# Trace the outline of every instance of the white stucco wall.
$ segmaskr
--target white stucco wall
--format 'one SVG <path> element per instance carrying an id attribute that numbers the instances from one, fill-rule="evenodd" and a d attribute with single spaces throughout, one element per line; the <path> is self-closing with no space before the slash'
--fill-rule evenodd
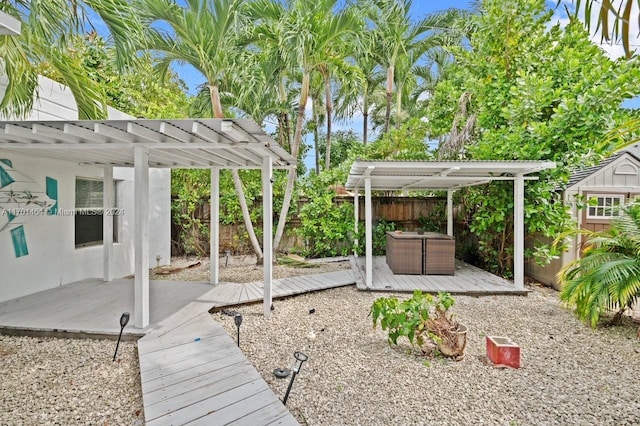
<path id="1" fill-rule="evenodd" d="M 0 302 L 12 299 L 58 286 L 90 278 L 101 278 L 103 274 L 103 245 L 75 248 L 74 216 L 21 216 L 18 223 L 23 224 L 29 254 L 21 257 L 15 257 L 11 235 L 8 229 L 0 232 Z M 10 159 L 14 169 L 28 177 L 44 191 L 47 176 L 56 180 L 58 187 L 58 205 L 60 209 L 71 210 L 75 208 L 75 177 L 102 178 L 103 167 L 78 165 L 76 163 L 7 152 L 0 149 L 0 159 Z M 169 264 L 170 257 L 170 171 L 163 169 L 150 169 L 150 187 L 149 204 L 150 218 L 149 265 L 156 266 L 156 255 L 161 257 L 161 264 Z M 113 274 L 116 278 L 134 274 L 133 227 L 134 213 L 133 168 L 114 168 L 114 179 L 119 181 L 117 206 L 122 209 L 123 214 L 120 218 L 120 241 L 114 245 L 114 253 L 112 265 Z M 68 89 L 44 77 L 41 81 L 40 96 L 28 120 L 78 120 L 74 102 Z M 110 108 L 110 119 L 124 119 L 132 117 Z M 0 81 L 0 97 L 3 91 L 3 81 Z"/>

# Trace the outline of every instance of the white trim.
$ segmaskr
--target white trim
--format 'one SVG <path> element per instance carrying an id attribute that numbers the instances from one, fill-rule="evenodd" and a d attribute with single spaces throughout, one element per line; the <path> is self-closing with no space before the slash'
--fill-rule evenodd
<path id="1" fill-rule="evenodd" d="M 365 219 L 366 217 L 365 226 L 365 270 L 366 288 L 372 288 L 373 268 L 372 264 L 373 262 L 373 250 L 372 233 L 373 235 L 372 226 L 372 210 L 371 179 L 368 177 L 365 178 Z"/>
<path id="2" fill-rule="evenodd" d="M 210 180 L 211 188 L 210 211 L 210 283 L 216 286 L 219 282 L 219 256 L 220 240 L 219 236 L 220 208 L 220 188 L 219 184 L 220 172 L 219 168 L 212 168 Z"/>
<path id="3" fill-rule="evenodd" d="M 149 214 L 149 166 L 148 162 L 149 156 L 149 148 L 141 147 L 136 147 L 134 160 L 135 164 L 134 173 L 134 198 L 135 202 L 134 223 L 134 297 L 135 327 L 143 329 L 149 325 Z"/>
<path id="4" fill-rule="evenodd" d="M 113 228 L 114 216 L 106 213 L 115 207 L 114 198 L 113 166 L 104 166 L 103 183 L 103 270 L 103 279 L 105 282 L 109 282 L 113 280 L 113 274 L 111 269 L 111 265 L 113 256 L 113 244 L 114 240 L 113 236 L 114 232 Z"/>
<path id="5" fill-rule="evenodd" d="M 637 175 L 638 171 L 637 167 L 633 164 L 627 163 L 620 165 L 614 169 L 613 174 L 616 175 Z M 627 170 L 624 169 L 626 168 Z"/>
<path id="6" fill-rule="evenodd" d="M 272 158 L 266 155 L 263 159 L 262 176 L 263 198 L 263 260 L 264 282 L 263 305 L 264 317 L 268 319 L 271 315 L 272 297 L 272 280 L 273 258 L 273 207 L 272 203 L 273 195 L 272 187 L 273 183 Z"/>
<path id="7" fill-rule="evenodd" d="M 514 262 L 514 283 L 517 290 L 524 290 L 524 240 L 525 236 L 524 229 L 524 196 L 525 192 L 524 187 L 524 181 L 523 176 L 518 176 L 514 183 Z"/>
<path id="8" fill-rule="evenodd" d="M 21 34 L 21 22 L 17 19 L 3 12 L 0 12 L 0 35 L 11 35 L 16 36 Z"/>
<path id="9" fill-rule="evenodd" d="M 591 215 L 591 209 L 595 209 L 597 213 L 597 211 L 602 211 L 604 214 L 608 207 L 610 210 L 611 208 L 616 209 L 625 205 L 625 195 L 623 194 L 608 193 L 594 194 L 587 193 L 585 197 L 588 203 L 590 199 L 595 198 L 599 200 L 602 199 L 606 201 L 606 199 L 612 199 L 612 206 L 602 205 L 598 204 L 594 206 L 588 204 L 586 208 L 586 219 L 599 219 L 606 220 L 613 219 L 619 217 L 619 214 L 613 215 Z M 619 199 L 619 204 L 616 206 L 613 205 L 613 199 Z"/>

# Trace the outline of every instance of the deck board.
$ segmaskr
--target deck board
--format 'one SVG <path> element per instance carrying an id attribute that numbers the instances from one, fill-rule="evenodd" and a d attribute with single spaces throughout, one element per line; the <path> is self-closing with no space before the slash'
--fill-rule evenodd
<path id="1" fill-rule="evenodd" d="M 148 425 L 219 424 L 226 424 L 249 416 L 257 421 L 253 424 L 267 424 L 279 419 L 292 424 L 298 424 L 226 332 L 208 313 L 209 304 L 201 303 L 201 313 L 169 329 L 161 327 L 152 330 L 138 342 L 141 377 L 145 418 Z M 278 404 L 286 410 L 274 412 Z M 180 311 L 173 316 L 181 316 Z M 163 333 L 160 338 L 155 333 Z M 192 311 L 194 307 L 186 307 Z"/>
<path id="2" fill-rule="evenodd" d="M 521 295 L 527 295 L 529 290 L 517 290 L 513 283 L 469 264 L 456 260 L 456 270 L 455 275 L 397 275 L 393 274 L 387 264 L 384 256 L 374 256 L 373 261 L 373 280 L 372 287 L 367 289 L 365 284 L 364 269 L 365 257 L 358 257 L 352 261 L 357 286 L 360 290 L 412 292 L 418 290 L 431 293 L 448 292 L 455 294 L 488 295 L 502 294 Z"/>

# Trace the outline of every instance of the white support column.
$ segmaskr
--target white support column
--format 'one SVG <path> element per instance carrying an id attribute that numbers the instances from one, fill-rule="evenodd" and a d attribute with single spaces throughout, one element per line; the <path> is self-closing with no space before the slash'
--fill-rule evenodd
<path id="1" fill-rule="evenodd" d="M 113 255 L 113 223 L 114 217 L 112 213 L 112 209 L 114 205 L 113 167 L 109 165 L 104 166 L 103 179 L 103 206 L 104 210 L 103 215 L 103 281 L 108 282 L 113 281 L 113 276 L 111 266 Z"/>
<path id="2" fill-rule="evenodd" d="M 264 278 L 263 308 L 265 318 L 269 318 L 271 313 L 272 297 L 272 278 L 273 256 L 273 217 L 272 194 L 272 161 L 271 157 L 263 157 L 262 174 L 263 200 L 263 256 Z"/>
<path id="3" fill-rule="evenodd" d="M 135 318 L 135 326 L 142 329 L 149 325 L 149 210 L 149 149 L 145 147 L 134 147 L 134 191 L 135 209 L 134 232 L 135 293 L 135 302 L 134 306 Z"/>
<path id="4" fill-rule="evenodd" d="M 210 282 L 213 286 L 219 283 L 219 233 L 220 211 L 220 194 L 219 179 L 220 173 L 219 168 L 211 168 L 211 188 L 210 211 Z"/>
<path id="5" fill-rule="evenodd" d="M 355 234 L 354 243 L 354 256 L 358 257 L 357 256 L 357 250 L 359 246 L 358 234 L 359 226 L 359 190 L 356 190 L 354 194 L 354 214 L 355 218 L 354 227 L 354 236 Z"/>
<path id="6" fill-rule="evenodd" d="M 524 290 L 524 240 L 525 236 L 524 231 L 524 179 L 523 175 L 518 175 L 514 181 L 514 283 L 517 290 Z"/>
<path id="7" fill-rule="evenodd" d="M 448 189 L 447 192 L 447 235 L 452 236 L 454 235 L 454 230 L 453 209 L 453 198 L 452 200 L 453 193 L 453 189 Z"/>
<path id="8" fill-rule="evenodd" d="M 371 179 L 367 176 L 365 179 L 365 241 L 366 239 L 365 248 L 365 273 L 366 287 L 368 288 L 372 287 L 373 269 L 372 264 L 373 259 L 372 230 L 372 212 L 371 189 Z"/>

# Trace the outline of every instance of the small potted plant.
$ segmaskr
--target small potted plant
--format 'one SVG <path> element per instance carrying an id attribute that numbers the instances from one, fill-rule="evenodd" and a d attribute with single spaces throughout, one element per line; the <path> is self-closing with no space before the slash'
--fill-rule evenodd
<path id="1" fill-rule="evenodd" d="M 373 304 L 370 311 L 373 319 L 373 325 L 375 329 L 379 322 L 382 329 L 388 332 L 388 338 L 389 344 L 397 345 L 399 337 L 406 337 L 413 346 L 417 345 L 426 353 L 424 346 L 427 340 L 435 344 L 442 355 L 458 360 L 463 358 L 466 345 L 467 327 L 455 320 L 449 310 L 455 301 L 449 293 L 439 293 L 437 297 L 416 290 L 411 298 L 401 302 L 395 297 L 388 297 L 378 298 Z"/>

